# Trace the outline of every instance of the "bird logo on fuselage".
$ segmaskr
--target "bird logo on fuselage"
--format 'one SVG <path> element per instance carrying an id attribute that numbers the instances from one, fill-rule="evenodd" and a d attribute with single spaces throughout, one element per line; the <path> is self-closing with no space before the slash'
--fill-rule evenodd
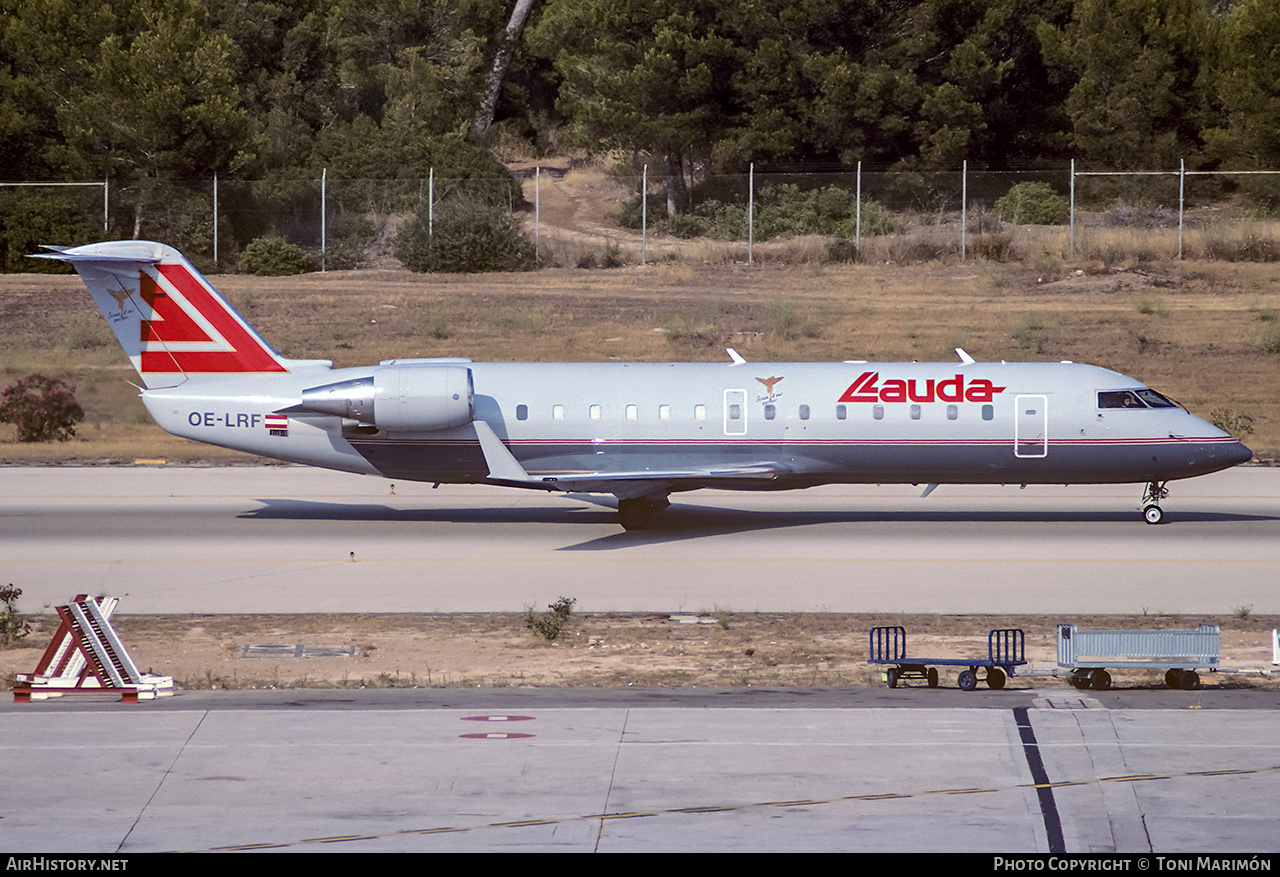
<path id="1" fill-rule="evenodd" d="M 760 400 L 769 403 L 773 403 L 775 399 L 775 386 L 784 378 L 780 376 L 765 378 L 757 378 L 755 379 L 765 387 L 767 394 L 767 398 Z"/>

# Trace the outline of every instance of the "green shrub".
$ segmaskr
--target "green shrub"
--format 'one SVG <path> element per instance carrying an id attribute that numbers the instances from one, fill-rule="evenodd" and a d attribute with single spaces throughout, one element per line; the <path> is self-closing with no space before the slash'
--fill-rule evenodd
<path id="1" fill-rule="evenodd" d="M 1237 409 L 1229 408 L 1217 409 L 1210 413 L 1210 423 L 1237 438 L 1241 439 L 1253 432 L 1254 417 Z"/>
<path id="2" fill-rule="evenodd" d="M 251 241 L 245 248 L 243 258 L 246 270 L 255 276 L 286 276 L 309 272 L 315 270 L 314 260 L 300 247 L 290 243 L 279 237 L 262 237 Z"/>
<path id="3" fill-rule="evenodd" d="M 19 442 L 35 442 L 52 440 L 65 441 L 75 436 L 75 424 L 84 419 L 84 411 L 75 399 L 73 389 L 63 381 L 32 373 L 5 389 L 0 407 L 0 421 L 17 425 Z"/>
<path id="4" fill-rule="evenodd" d="M 692 239 L 701 236 L 703 232 L 702 224 L 697 217 L 687 214 L 680 214 L 670 219 L 668 229 L 672 236 L 682 239 Z"/>
<path id="5" fill-rule="evenodd" d="M 653 228 L 667 216 L 667 204 L 665 195 L 659 194 L 651 194 L 646 198 L 647 210 L 642 210 L 640 194 L 635 194 L 625 202 L 617 218 L 618 225 L 623 228 L 640 229 L 646 221 L 649 228 Z"/>
<path id="6" fill-rule="evenodd" d="M 554 641 L 560 638 L 577 598 L 562 597 L 548 606 L 550 613 L 542 615 L 536 614 L 531 606 L 526 609 L 526 627 L 547 641 Z"/>
<path id="7" fill-rule="evenodd" d="M 0 614 L 0 648 L 8 648 L 18 645 L 21 639 L 30 633 L 31 627 L 17 610 L 17 602 L 22 593 L 21 589 L 15 588 L 12 582 L 5 587 L 0 589 L 0 605 L 4 606 Z"/>
<path id="8" fill-rule="evenodd" d="M 893 228 L 882 208 L 876 201 L 862 201 L 860 228 L 856 197 L 845 189 L 835 186 L 806 190 L 791 184 L 762 186 L 756 197 L 753 220 L 755 240 L 761 241 L 776 237 L 787 237 L 812 234 L 845 237 L 852 237 L 858 229 L 864 237 L 889 233 Z M 723 240 L 746 240 L 749 231 L 747 206 L 708 200 L 698 206 L 694 213 L 712 222 L 715 229 L 715 236 Z"/>
<path id="9" fill-rule="evenodd" d="M 1280 327 L 1276 326 L 1273 326 L 1263 331 L 1259 339 L 1259 345 L 1263 351 L 1269 354 L 1280 354 Z"/>
<path id="10" fill-rule="evenodd" d="M 1015 185 L 995 203 L 995 211 L 1003 221 L 1016 224 L 1057 225 L 1065 224 L 1069 219 L 1070 212 L 1068 200 L 1055 192 L 1049 184 L 1042 182 L 1023 182 Z"/>
<path id="11" fill-rule="evenodd" d="M 513 217 L 504 211 L 482 205 L 457 203 L 436 215 L 429 235 L 427 218 L 419 215 L 402 227 L 396 243 L 396 255 L 405 267 L 416 272 L 465 273 L 529 270 L 535 267 L 536 257 L 534 246 L 524 235 Z"/>

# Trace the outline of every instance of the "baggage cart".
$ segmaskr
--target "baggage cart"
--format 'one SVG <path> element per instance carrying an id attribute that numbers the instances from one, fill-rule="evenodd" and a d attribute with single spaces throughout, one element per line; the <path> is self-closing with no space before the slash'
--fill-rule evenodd
<path id="1" fill-rule="evenodd" d="M 938 666 L 957 666 L 966 668 L 958 674 L 957 685 L 964 691 L 973 691 L 980 681 L 985 681 L 990 689 L 997 690 L 1004 688 L 1007 677 L 1014 675 L 1014 668 L 1026 664 L 1024 653 L 1024 632 L 1020 629 L 995 629 L 988 633 L 988 656 L 984 659 L 927 659 L 907 655 L 905 629 L 899 625 L 871 628 L 869 647 L 869 663 L 888 665 L 884 675 L 889 688 L 896 688 L 899 680 L 911 678 L 924 679 L 930 688 L 938 687 Z"/>
<path id="2" fill-rule="evenodd" d="M 1078 689 L 1109 690 L 1112 678 L 1107 668 L 1165 669 L 1165 682 L 1170 688 L 1192 690 L 1201 687 L 1197 669 L 1219 670 L 1220 633 L 1218 625 L 1201 623 L 1195 630 L 1080 630 L 1075 624 L 1060 624 L 1057 629 L 1057 666 L 1071 670 L 1069 682 Z"/>

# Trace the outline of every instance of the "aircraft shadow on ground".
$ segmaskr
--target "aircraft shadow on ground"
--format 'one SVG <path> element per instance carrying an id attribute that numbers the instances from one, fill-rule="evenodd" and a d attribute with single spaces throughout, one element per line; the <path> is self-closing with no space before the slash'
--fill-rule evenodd
<path id="1" fill-rule="evenodd" d="M 830 510 L 754 511 L 677 503 L 654 517 L 651 527 L 643 531 L 621 531 L 557 549 L 564 551 L 602 551 L 728 535 L 823 525 L 928 524 L 1119 524 L 1147 527 L 1136 511 L 1046 510 L 1026 511 L 902 510 Z M 525 506 L 494 508 L 423 507 L 401 508 L 369 503 L 341 503 L 286 499 L 261 499 L 262 507 L 237 516 L 242 519 L 296 521 L 435 523 L 491 525 L 532 524 L 572 526 L 583 525 L 619 527 L 612 501 L 596 497 L 597 506 Z M 1277 520 L 1276 516 L 1189 511 L 1167 513 L 1165 523 L 1152 530 L 1177 533 L 1179 525 L 1236 523 Z"/>

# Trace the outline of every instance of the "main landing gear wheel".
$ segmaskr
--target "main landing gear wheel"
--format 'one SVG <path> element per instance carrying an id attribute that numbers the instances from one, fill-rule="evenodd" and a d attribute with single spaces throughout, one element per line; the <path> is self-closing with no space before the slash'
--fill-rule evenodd
<path id="1" fill-rule="evenodd" d="M 630 531 L 648 529 L 654 514 L 666 508 L 670 504 L 665 498 L 659 499 L 647 497 L 620 499 L 618 503 L 619 522 L 624 529 Z"/>

